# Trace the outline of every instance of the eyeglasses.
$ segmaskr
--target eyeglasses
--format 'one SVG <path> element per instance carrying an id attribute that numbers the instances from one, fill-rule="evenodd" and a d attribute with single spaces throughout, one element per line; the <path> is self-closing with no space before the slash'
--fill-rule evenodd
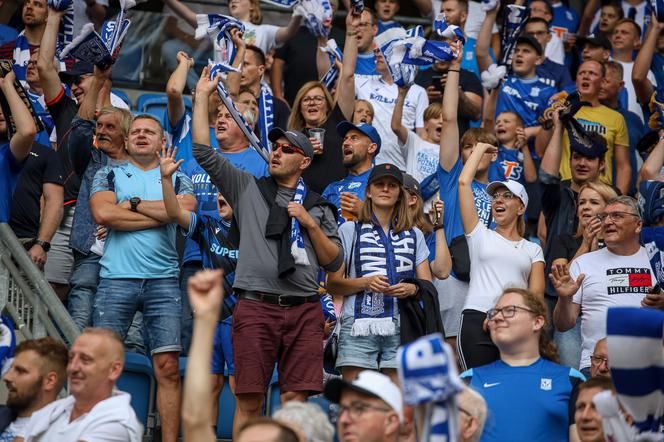
<path id="1" fill-rule="evenodd" d="M 526 311 L 532 313 L 536 313 L 536 312 L 528 308 L 520 306 L 513 305 L 509 305 L 501 308 L 495 308 L 487 310 L 487 320 L 493 320 L 499 313 L 503 313 L 502 314 L 505 319 L 514 317 L 518 309 Z"/>
<path id="2" fill-rule="evenodd" d="M 512 199 L 516 197 L 514 193 L 510 191 L 506 191 L 504 192 L 500 192 L 492 193 L 494 194 L 490 196 L 492 200 L 496 200 L 500 198 L 503 199 L 507 200 Z"/>
<path id="3" fill-rule="evenodd" d="M 384 412 L 389 412 L 393 410 L 386 408 L 374 406 L 370 404 L 362 402 L 355 402 L 348 406 L 344 406 L 340 404 L 333 410 L 331 412 L 332 421 L 336 423 L 344 412 L 348 412 L 351 419 L 355 421 L 361 419 L 362 415 L 369 410 Z"/>
<path id="4" fill-rule="evenodd" d="M 597 356 L 592 355 L 590 359 L 591 359 L 591 364 L 596 367 L 602 365 L 603 363 L 607 365 L 608 368 L 609 360 L 606 358 L 604 358 Z"/>
<path id="5" fill-rule="evenodd" d="M 634 216 L 632 217 L 640 218 L 640 216 L 636 214 L 628 212 L 618 211 L 612 212 L 604 212 L 597 215 L 601 222 L 603 222 L 608 219 L 615 222 L 621 222 L 629 216 Z"/>
<path id="6" fill-rule="evenodd" d="M 549 32 L 547 31 L 534 31 L 536 32 L 531 32 L 525 33 L 525 35 L 533 37 L 538 37 L 548 35 Z"/>
<path id="7" fill-rule="evenodd" d="M 320 95 L 316 96 L 307 96 L 302 99 L 302 103 L 305 104 L 310 104 L 312 103 L 317 104 L 321 104 L 325 101 L 325 97 Z"/>
<path id="8" fill-rule="evenodd" d="M 285 143 L 275 143 L 272 148 L 273 152 L 279 149 L 285 154 L 291 154 L 298 153 L 302 155 L 302 156 L 306 156 L 305 152 L 300 148 L 291 144 Z"/>

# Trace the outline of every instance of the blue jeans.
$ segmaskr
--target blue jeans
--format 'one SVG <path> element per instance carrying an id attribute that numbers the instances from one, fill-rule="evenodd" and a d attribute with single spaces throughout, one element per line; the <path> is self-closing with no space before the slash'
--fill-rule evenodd
<path id="1" fill-rule="evenodd" d="M 180 273 L 180 286 L 182 301 L 181 339 L 183 351 L 182 352 L 182 356 L 186 356 L 188 352 L 191 343 L 193 327 L 193 313 L 189 301 L 187 290 L 187 283 L 189 278 L 202 269 L 202 265 L 200 261 L 191 261 L 182 265 Z"/>
<path id="2" fill-rule="evenodd" d="M 91 252 L 87 256 L 74 250 L 74 268 L 69 281 L 71 288 L 68 297 L 68 310 L 75 323 L 81 330 L 92 325 L 92 314 L 95 296 L 99 282 L 99 277 L 100 267 L 99 262 L 101 257 Z"/>
<path id="3" fill-rule="evenodd" d="M 401 345 L 399 327 L 397 327 L 395 335 L 389 336 L 379 336 L 375 335 L 363 336 L 351 336 L 353 321 L 349 319 L 343 320 L 342 318 L 338 344 L 338 354 L 336 364 L 337 369 L 347 366 L 363 368 L 373 370 L 377 370 L 397 368 L 397 349 Z"/>
<path id="4" fill-rule="evenodd" d="M 98 288 L 94 306 L 93 321 L 94 326 L 111 329 L 117 332 L 124 341 L 136 312 L 141 309 L 143 316 L 143 326 L 145 330 L 146 342 L 152 354 L 168 352 L 181 352 L 180 322 L 182 313 L 181 297 L 177 277 L 154 279 L 111 279 L 101 278 Z"/>

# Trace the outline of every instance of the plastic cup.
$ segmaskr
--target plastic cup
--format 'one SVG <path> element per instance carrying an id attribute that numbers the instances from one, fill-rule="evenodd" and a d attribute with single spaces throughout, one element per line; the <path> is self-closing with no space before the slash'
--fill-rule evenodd
<path id="1" fill-rule="evenodd" d="M 321 128 L 311 128 L 313 129 L 309 129 L 309 136 L 316 139 L 320 143 L 320 147 L 321 151 L 319 152 L 314 152 L 317 154 L 323 153 L 322 152 L 324 148 L 324 141 L 325 129 Z"/>

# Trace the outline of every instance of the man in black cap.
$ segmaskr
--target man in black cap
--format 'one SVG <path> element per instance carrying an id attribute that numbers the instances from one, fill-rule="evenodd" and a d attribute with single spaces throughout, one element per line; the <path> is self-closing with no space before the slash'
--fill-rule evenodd
<path id="1" fill-rule="evenodd" d="M 582 48 L 582 60 L 584 61 L 594 60 L 602 63 L 610 59 L 611 51 L 611 43 L 603 34 L 592 34 L 584 38 L 579 38 L 579 47 Z"/>
<path id="2" fill-rule="evenodd" d="M 338 134 L 343 137 L 342 150 L 344 167 L 348 169 L 348 174 L 345 178 L 329 184 L 325 189 L 322 196 L 338 208 L 339 218 L 338 220 L 340 224 L 355 218 L 364 199 L 367 184 L 373 165 L 374 159 L 380 150 L 381 144 L 381 139 L 377 131 L 372 125 L 364 123 L 354 125 L 348 121 L 342 121 L 337 126 Z"/>
<path id="3" fill-rule="evenodd" d="M 323 365 L 323 317 L 318 294 L 318 272 L 320 267 L 329 272 L 338 271 L 342 262 L 341 242 L 337 231 L 336 208 L 309 189 L 301 178 L 303 172 L 311 163 L 314 153 L 310 140 L 303 133 L 275 128 L 267 135 L 273 144 L 269 159 L 269 177 L 258 179 L 236 168 L 212 147 L 197 143 L 207 138 L 209 131 L 205 109 L 200 109 L 198 99 L 193 110 L 193 155 L 233 209 L 240 231 L 240 247 L 234 285 L 238 300 L 234 313 L 232 336 L 235 355 L 237 408 L 234 430 L 248 419 L 259 415 L 274 366 L 278 362 L 282 401 L 303 400 L 312 392 L 321 392 Z M 216 89 L 216 82 L 208 80 L 205 71 L 197 87 L 197 95 Z"/>

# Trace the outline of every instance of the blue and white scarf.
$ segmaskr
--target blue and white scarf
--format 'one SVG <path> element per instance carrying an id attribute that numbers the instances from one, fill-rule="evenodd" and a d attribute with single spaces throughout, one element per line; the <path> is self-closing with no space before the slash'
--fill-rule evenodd
<path id="1" fill-rule="evenodd" d="M 27 39 L 24 34 L 23 30 L 18 36 L 15 42 L 15 47 L 13 53 L 13 68 L 16 79 L 22 83 L 25 86 L 27 66 L 31 56 L 30 51 L 30 46 Z"/>
<path id="2" fill-rule="evenodd" d="M 339 62 L 343 62 L 343 53 L 333 38 L 327 41 L 326 46 L 317 48 L 321 51 L 328 54 L 330 62 L 330 67 L 321 80 L 320 80 L 330 92 L 335 88 L 339 76 L 339 72 L 335 65 L 335 60 L 339 60 Z"/>
<path id="3" fill-rule="evenodd" d="M 14 359 L 16 344 L 16 338 L 14 330 L 14 324 L 10 317 L 3 314 L 0 318 L 0 375 L 4 376 L 6 372 L 10 369 Z"/>
<path id="4" fill-rule="evenodd" d="M 448 344 L 444 340 L 441 334 L 432 334 L 420 338 L 406 345 L 399 347 L 397 354 L 397 370 L 403 393 L 404 402 L 410 405 L 425 405 L 422 425 L 417 426 L 424 429 L 419 435 L 419 440 L 429 442 L 448 442 L 458 440 L 458 413 L 457 394 L 461 392 L 464 387 L 457 371 L 454 353 Z"/>
<path id="5" fill-rule="evenodd" d="M 378 221 L 374 219 L 374 223 L 356 224 L 356 241 L 353 258 L 356 278 L 380 275 L 386 276 L 390 285 L 394 285 L 405 279 L 414 277 L 416 268 L 416 235 L 413 229 L 397 233 L 393 232 L 391 226 L 386 235 Z M 395 322 L 398 318 L 398 306 L 397 299 L 392 296 L 365 290 L 355 296 L 354 315 L 354 321 L 351 331 L 351 336 L 367 336 L 371 335 L 390 336 L 396 334 Z"/>
<path id="6" fill-rule="evenodd" d="M 268 139 L 268 135 L 273 127 L 274 109 L 273 97 L 268 87 L 261 83 L 260 95 L 258 99 L 259 111 L 258 123 L 262 146 L 264 147 L 266 154 L 268 154 L 271 149 L 271 143 Z"/>
<path id="7" fill-rule="evenodd" d="M 392 28 L 385 31 L 375 37 L 375 42 L 382 53 L 394 82 L 402 88 L 413 84 L 420 66 L 430 65 L 436 61 L 453 61 L 456 55 L 448 43 L 443 41 L 429 41 L 422 37 L 422 30 L 419 26 L 406 32 L 403 28 Z"/>
<path id="8" fill-rule="evenodd" d="M 634 432 L 633 437 L 622 439 L 632 441 L 662 441 L 661 429 L 664 412 L 664 312 L 651 308 L 616 307 L 607 309 L 607 341 L 612 381 L 618 393 L 619 400 L 633 419 Z"/>
<path id="9" fill-rule="evenodd" d="M 290 238 L 291 242 L 291 253 L 296 265 L 308 266 L 310 263 L 306 251 L 303 238 L 301 232 L 299 222 L 296 217 L 292 217 Z M 292 201 L 298 204 L 303 204 L 307 194 L 308 190 L 302 178 L 300 178 Z"/>
<path id="10" fill-rule="evenodd" d="M 208 35 L 213 38 L 215 51 L 213 56 L 215 63 L 222 64 L 224 68 L 224 72 L 238 72 L 241 70 L 231 67 L 237 55 L 237 49 L 233 42 L 231 34 L 231 29 L 237 29 L 243 34 L 245 30 L 244 25 L 238 20 L 233 17 L 217 14 L 196 14 L 197 26 L 195 32 L 195 39 L 201 39 Z"/>
<path id="11" fill-rule="evenodd" d="M 74 23 L 74 11 L 73 0 L 47 0 L 47 5 L 57 11 L 65 12 L 61 20 L 58 33 L 58 37 L 56 45 L 56 56 L 60 57 L 62 50 L 73 41 Z"/>
<path id="12" fill-rule="evenodd" d="M 507 10 L 505 13 L 501 41 L 501 57 L 498 63 L 494 63 L 485 71 L 481 72 L 481 78 L 483 86 L 488 89 L 494 89 L 503 81 L 511 70 L 511 61 L 518 37 L 521 35 L 524 26 L 529 17 L 529 11 L 527 7 L 511 4 L 506 6 Z"/>
<path id="13" fill-rule="evenodd" d="M 651 0 L 650 7 L 651 5 L 651 11 L 654 12 L 658 22 L 660 23 L 664 22 L 664 0 Z"/>
<path id="14" fill-rule="evenodd" d="M 14 81 L 14 87 L 21 100 L 32 115 L 33 120 L 38 133 L 45 130 L 44 122 L 38 116 L 34 108 L 31 100 L 23 84 L 16 78 Z M 2 108 L 7 124 L 8 138 L 11 138 L 16 132 L 16 124 L 8 102 L 4 94 L 0 93 L 0 108 Z M 8 60 L 0 60 L 0 77 L 5 77 L 5 75 L 13 69 L 12 63 Z"/>
<path id="15" fill-rule="evenodd" d="M 278 7 L 285 8 L 289 9 L 294 7 L 298 2 L 300 0 L 260 0 L 264 3 Z"/>
<path id="16" fill-rule="evenodd" d="M 328 0 L 299 0 L 293 11 L 293 16 L 300 16 L 303 18 L 304 24 L 315 37 L 325 37 L 328 33 L 328 27 L 333 20 L 332 8 Z"/>
<path id="17" fill-rule="evenodd" d="M 444 13 L 439 13 L 436 17 L 434 21 L 434 30 L 437 35 L 450 39 L 455 40 L 459 40 L 465 45 L 466 39 L 462 29 L 459 26 L 448 24 Z"/>
<path id="18" fill-rule="evenodd" d="M 364 9 L 365 5 L 363 0 L 350 0 L 351 11 L 353 15 L 360 15 Z"/>

